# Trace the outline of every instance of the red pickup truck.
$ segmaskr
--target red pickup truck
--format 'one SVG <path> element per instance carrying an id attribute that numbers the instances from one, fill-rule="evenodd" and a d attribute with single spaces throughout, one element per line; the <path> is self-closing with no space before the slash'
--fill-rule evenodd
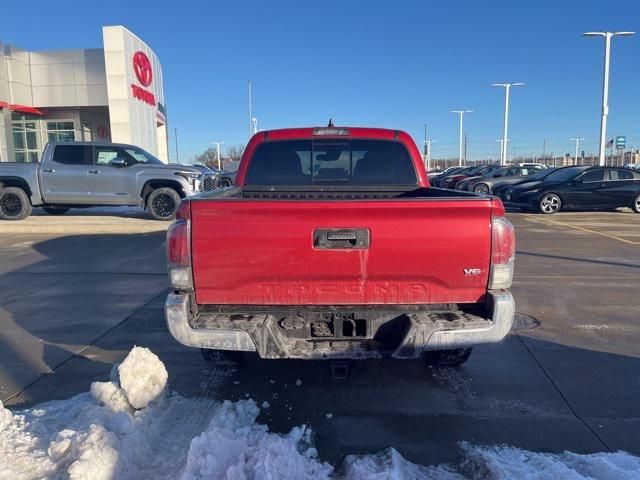
<path id="1" fill-rule="evenodd" d="M 447 364 L 464 363 L 474 345 L 501 341 L 511 329 L 515 305 L 509 290 L 514 269 L 515 239 L 512 225 L 505 219 L 502 202 L 494 197 L 430 187 L 418 148 L 408 134 L 399 130 L 329 126 L 266 131 L 255 134 L 244 151 L 234 187 L 203 193 L 184 200 L 167 235 L 168 269 L 172 290 L 165 303 L 165 313 L 170 332 L 182 344 L 203 349 L 203 353 L 218 351 L 254 351 L 264 358 L 325 359 L 404 358 L 424 357 Z"/>

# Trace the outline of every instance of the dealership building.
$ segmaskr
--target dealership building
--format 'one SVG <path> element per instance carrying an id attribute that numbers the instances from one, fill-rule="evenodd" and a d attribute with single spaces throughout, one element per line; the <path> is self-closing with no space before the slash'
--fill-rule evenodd
<path id="1" fill-rule="evenodd" d="M 153 154 L 163 161 L 168 162 L 166 115 L 161 64 L 153 50 L 137 36 L 122 26 L 105 26 L 102 32 L 104 48 L 42 51 L 28 51 L 0 42 L 0 161 L 19 162 L 33 162 L 38 160 L 47 141 L 108 141 L 134 144 Z"/>

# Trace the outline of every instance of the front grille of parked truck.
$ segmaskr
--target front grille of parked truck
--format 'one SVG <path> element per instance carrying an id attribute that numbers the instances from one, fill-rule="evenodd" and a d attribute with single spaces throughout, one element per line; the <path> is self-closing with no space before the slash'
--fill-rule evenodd
<path id="1" fill-rule="evenodd" d="M 216 180 L 217 175 L 215 174 L 205 174 L 203 177 L 201 185 L 201 190 L 206 191 L 215 189 L 217 181 Z"/>

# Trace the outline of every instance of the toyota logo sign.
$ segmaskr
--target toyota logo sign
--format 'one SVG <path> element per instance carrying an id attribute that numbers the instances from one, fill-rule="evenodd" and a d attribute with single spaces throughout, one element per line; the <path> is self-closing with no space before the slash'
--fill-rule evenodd
<path id="1" fill-rule="evenodd" d="M 96 129 L 97 134 L 101 139 L 107 138 L 108 134 L 108 130 L 106 126 L 102 124 L 99 124 Z"/>
<path id="2" fill-rule="evenodd" d="M 133 57 L 133 62 L 135 74 L 139 81 L 143 86 L 148 87 L 152 82 L 152 70 L 149 58 L 146 54 L 138 50 Z"/>

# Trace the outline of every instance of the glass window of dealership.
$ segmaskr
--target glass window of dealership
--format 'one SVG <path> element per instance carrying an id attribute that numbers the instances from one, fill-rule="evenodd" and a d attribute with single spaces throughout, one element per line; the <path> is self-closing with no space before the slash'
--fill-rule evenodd
<path id="1" fill-rule="evenodd" d="M 45 145 L 48 141 L 101 141 L 133 144 L 141 147 L 167 163 L 168 159 L 166 115 L 161 66 L 157 56 L 141 39 L 122 26 L 103 27 L 103 48 L 47 51 L 27 51 L 0 42 L 0 161 L 23 162 L 37 162 Z"/>

